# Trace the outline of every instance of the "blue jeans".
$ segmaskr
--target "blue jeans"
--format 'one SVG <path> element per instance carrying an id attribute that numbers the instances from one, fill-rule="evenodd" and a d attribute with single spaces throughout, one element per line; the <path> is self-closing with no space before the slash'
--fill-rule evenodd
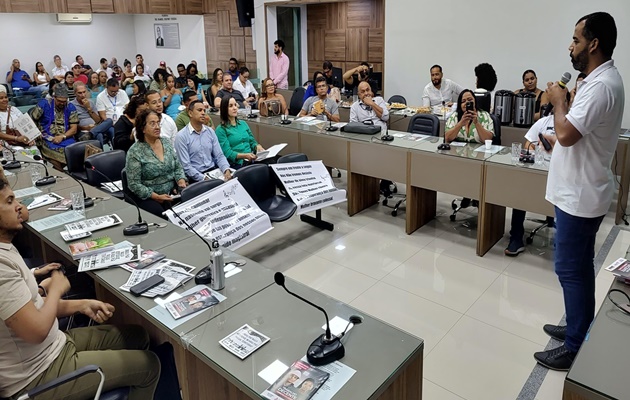
<path id="1" fill-rule="evenodd" d="M 604 216 L 593 218 L 585 218 L 573 216 L 555 207 L 556 218 L 555 255 L 555 271 L 562 286 L 565 305 L 567 328 L 565 346 L 569 351 L 577 352 L 583 342 L 590 325 L 594 317 L 595 307 L 595 290 L 594 251 L 596 235 Z"/>
<path id="2" fill-rule="evenodd" d="M 99 124 L 94 127 L 90 132 L 93 138 L 99 141 L 102 147 L 105 142 L 111 142 L 112 138 L 114 137 L 114 133 L 113 122 L 111 119 L 106 119 Z"/>

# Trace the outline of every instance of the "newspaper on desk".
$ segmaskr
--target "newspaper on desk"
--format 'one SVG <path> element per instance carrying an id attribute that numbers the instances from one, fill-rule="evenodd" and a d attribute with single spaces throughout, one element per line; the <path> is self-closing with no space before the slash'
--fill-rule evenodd
<path id="1" fill-rule="evenodd" d="M 162 264 L 162 266 L 149 269 L 138 270 L 134 270 L 125 284 L 120 287 L 121 290 L 129 292 L 131 287 L 139 283 L 156 274 L 162 276 L 165 280 L 163 283 L 153 288 L 146 292 L 142 293 L 143 296 L 152 298 L 158 296 L 163 296 L 171 292 L 184 284 L 194 277 L 192 274 L 188 273 L 185 269 L 177 267 L 172 267 Z M 163 260 L 166 261 L 173 261 L 171 260 Z"/>
<path id="2" fill-rule="evenodd" d="M 123 242 L 124 247 L 118 248 L 121 244 L 116 245 L 114 250 L 86 257 L 80 258 L 78 272 L 85 272 L 108 268 L 109 267 L 126 263 L 139 260 L 141 250 L 139 245 L 131 246 L 128 245 L 129 242 Z"/>
<path id="3" fill-rule="evenodd" d="M 116 214 L 112 214 L 110 215 L 102 216 L 89 219 L 68 224 L 64 225 L 69 235 L 74 236 L 78 235 L 85 232 L 93 232 L 102 229 L 110 227 L 122 223 L 122 219 Z"/>
<path id="4" fill-rule="evenodd" d="M 109 182 L 102 182 L 101 184 L 102 188 L 106 190 L 111 193 L 122 191 L 122 180 L 117 180 L 119 181 Z"/>
<path id="5" fill-rule="evenodd" d="M 43 192 L 38 188 L 34 186 L 30 187 L 28 187 L 14 191 L 14 196 L 19 199 L 25 197 L 30 196 L 41 193 Z M 5 171 L 5 175 L 6 173 L 8 171 Z"/>
<path id="6" fill-rule="evenodd" d="M 204 177 L 210 180 L 215 179 L 217 179 L 225 181 L 225 177 L 223 172 L 218 168 L 217 168 L 213 170 L 205 173 Z M 229 168 L 230 172 L 233 174 L 236 170 L 232 168 Z"/>

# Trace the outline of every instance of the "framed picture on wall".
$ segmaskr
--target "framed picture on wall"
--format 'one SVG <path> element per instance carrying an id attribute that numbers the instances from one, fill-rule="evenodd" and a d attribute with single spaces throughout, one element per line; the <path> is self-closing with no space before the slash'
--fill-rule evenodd
<path id="1" fill-rule="evenodd" d="M 154 24 L 154 35 L 156 48 L 180 49 L 179 27 L 179 23 L 161 23 L 159 24 Z"/>

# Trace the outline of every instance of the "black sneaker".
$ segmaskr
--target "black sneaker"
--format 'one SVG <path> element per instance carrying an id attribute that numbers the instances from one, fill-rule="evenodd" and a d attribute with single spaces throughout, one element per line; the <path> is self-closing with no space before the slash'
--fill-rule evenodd
<path id="1" fill-rule="evenodd" d="M 536 361 L 543 366 L 550 369 L 560 371 L 568 371 L 570 368 L 574 360 L 577 353 L 571 352 L 563 345 L 559 347 L 547 351 L 537 352 L 533 355 Z"/>
<path id="2" fill-rule="evenodd" d="M 559 341 L 564 342 L 566 337 L 566 326 L 563 326 L 547 324 L 543 327 L 544 332 L 550 336 L 551 337 Z"/>
<path id="3" fill-rule="evenodd" d="M 525 251 L 525 246 L 522 240 L 523 239 L 510 239 L 509 245 L 508 246 L 504 251 L 505 255 L 512 257 L 516 257 L 519 254 Z"/>

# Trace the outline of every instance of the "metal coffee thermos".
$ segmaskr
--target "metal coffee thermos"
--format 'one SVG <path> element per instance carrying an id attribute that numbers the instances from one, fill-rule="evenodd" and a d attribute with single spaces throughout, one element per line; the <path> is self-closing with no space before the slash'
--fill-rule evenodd
<path id="1" fill-rule="evenodd" d="M 517 127 L 532 127 L 534 120 L 534 114 L 536 98 L 535 94 L 527 91 L 523 91 L 515 95 L 515 102 L 513 120 L 513 125 Z"/>
<path id="2" fill-rule="evenodd" d="M 500 90 L 495 93 L 494 108 L 494 113 L 500 121 L 501 125 L 509 125 L 512 121 L 513 110 L 514 102 L 514 92 L 507 90 Z"/>

